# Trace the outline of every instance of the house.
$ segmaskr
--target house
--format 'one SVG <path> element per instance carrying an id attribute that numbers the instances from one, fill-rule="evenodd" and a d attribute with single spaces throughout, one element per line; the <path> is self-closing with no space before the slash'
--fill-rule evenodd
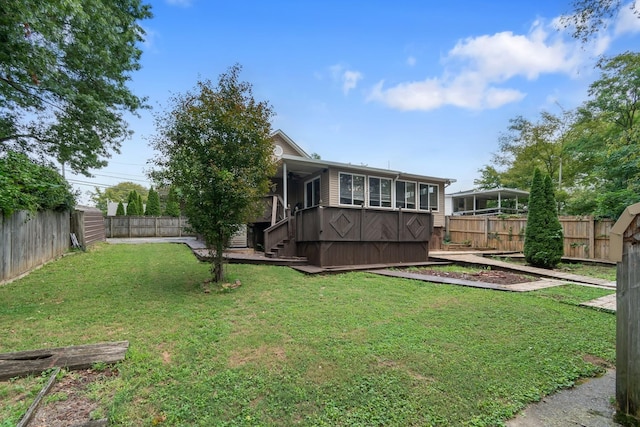
<path id="1" fill-rule="evenodd" d="M 484 215 L 521 214 L 526 213 L 526 206 L 528 202 L 529 193 L 526 191 L 508 188 L 498 188 L 487 190 L 475 190 L 463 191 L 446 195 L 446 212 L 447 216 L 473 215 Z"/>
<path id="2" fill-rule="evenodd" d="M 273 179 L 274 192 L 269 195 L 265 214 L 249 226 L 249 245 L 259 249 L 263 248 L 266 254 L 273 257 L 292 256 L 306 257 L 310 263 L 322 267 L 344 265 L 391 263 L 411 263 L 427 261 L 430 241 L 435 248 L 440 243 L 432 241 L 442 238 L 445 223 L 444 204 L 444 188 L 456 180 L 335 162 L 311 157 L 282 131 L 278 130 L 271 135 L 278 166 L 276 175 Z"/>

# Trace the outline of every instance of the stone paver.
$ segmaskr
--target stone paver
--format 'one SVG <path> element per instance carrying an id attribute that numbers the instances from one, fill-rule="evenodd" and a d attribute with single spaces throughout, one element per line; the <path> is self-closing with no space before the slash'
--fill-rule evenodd
<path id="1" fill-rule="evenodd" d="M 586 302 L 585 302 L 580 305 L 586 306 L 593 307 L 610 311 L 616 311 L 617 307 L 616 298 L 616 293 L 608 295 Z"/>
<path id="2" fill-rule="evenodd" d="M 514 418 L 506 422 L 506 427 L 559 427 L 572 426 L 595 427 L 612 427 L 621 425 L 613 420 L 615 409 L 611 404 L 611 399 L 615 397 L 615 370 L 610 369 L 601 377 L 588 379 L 583 383 L 571 389 L 563 390 L 544 398 L 539 402 L 530 405 Z"/>

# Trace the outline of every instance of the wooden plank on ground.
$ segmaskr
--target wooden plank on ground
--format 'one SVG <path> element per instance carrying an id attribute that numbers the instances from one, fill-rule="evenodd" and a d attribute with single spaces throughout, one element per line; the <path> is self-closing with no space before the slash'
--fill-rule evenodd
<path id="1" fill-rule="evenodd" d="M 16 377 L 21 377 L 33 374 L 38 374 L 48 369 L 56 367 L 71 369 L 84 369 L 89 368 L 96 363 L 105 363 L 110 364 L 123 360 L 129 345 L 129 341 L 121 341 L 66 347 L 7 353 L 0 354 L 0 380 L 5 380 Z"/>
<path id="2" fill-rule="evenodd" d="M 24 427 L 28 426 L 36 412 L 43 398 L 49 391 L 52 387 L 56 380 L 57 375 L 60 371 L 60 368 L 56 368 L 50 376 L 50 378 L 48 382 L 38 394 L 36 398 L 27 411 L 23 417 L 17 425 L 17 427 Z"/>

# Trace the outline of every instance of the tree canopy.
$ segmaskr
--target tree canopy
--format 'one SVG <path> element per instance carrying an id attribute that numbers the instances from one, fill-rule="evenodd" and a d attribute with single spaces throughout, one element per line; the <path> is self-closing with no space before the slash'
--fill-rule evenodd
<path id="1" fill-rule="evenodd" d="M 144 198 L 147 198 L 149 190 L 145 187 L 143 185 L 128 181 L 124 181 L 110 187 L 108 187 L 103 191 L 96 187 L 94 192 L 92 192 L 90 198 L 95 203 L 96 207 L 106 213 L 108 202 L 127 202 L 129 195 L 134 190 Z"/>
<path id="2" fill-rule="evenodd" d="M 38 159 L 47 158 L 66 164 L 75 172 L 89 175 L 89 169 L 106 166 L 105 158 L 118 151 L 123 140 L 131 134 L 123 117 L 125 113 L 134 113 L 144 106 L 144 100 L 134 94 L 127 86 L 131 73 L 139 69 L 140 47 L 145 32 L 138 22 L 151 17 L 150 7 L 139 0 L 110 1 L 106 0 L 3 0 L 0 4 L 0 152 L 17 151 L 29 154 Z"/>
<path id="3" fill-rule="evenodd" d="M 18 210 L 38 211 L 43 210 L 72 210 L 75 204 L 75 195 L 67 182 L 55 169 L 34 163 L 23 154 L 14 152 L 10 152 L 0 157 L 0 212 L 7 216 Z"/>
<path id="4" fill-rule="evenodd" d="M 610 58 L 604 57 L 597 63 L 602 75 L 590 86 L 588 101 L 574 111 L 564 111 L 559 115 L 543 112 L 539 120 L 533 121 L 520 117 L 511 120 L 509 130 L 500 139 L 499 150 L 492 159 L 492 163 L 480 169 L 481 177 L 474 183 L 482 188 L 512 187 L 527 190 L 530 186 L 529 180 L 534 168 L 539 168 L 558 182 L 557 198 L 564 214 L 591 215 L 616 219 L 628 205 L 640 201 L 640 127 L 639 123 L 640 99 L 640 53 L 627 52 Z"/>
<path id="5" fill-rule="evenodd" d="M 607 28 L 612 18 L 616 17 L 625 3 L 621 0 L 573 0 L 572 4 L 573 8 L 573 12 L 565 16 L 562 21 L 566 27 L 573 27 L 573 36 L 585 42 L 589 40 L 596 34 L 602 30 Z M 634 0 L 626 4 L 634 13 L 637 17 L 640 12 Z"/>
<path id="6" fill-rule="evenodd" d="M 254 100 L 250 83 L 239 81 L 240 65 L 235 65 L 221 75 L 216 85 L 208 80 L 199 81 L 194 91 L 173 97 L 171 109 L 158 117 L 157 124 L 158 131 L 153 145 L 160 155 L 155 159 L 156 169 L 151 175 L 162 184 L 172 185 L 183 199 L 185 212 L 193 229 L 204 238 L 207 246 L 215 250 L 212 266 L 213 281 L 220 282 L 223 278 L 223 251 L 228 247 L 231 236 L 261 211 L 260 201 L 270 188 L 270 178 L 275 172 L 275 164 L 272 156 L 271 129 L 270 120 L 273 114 L 272 108 L 267 102 Z"/>

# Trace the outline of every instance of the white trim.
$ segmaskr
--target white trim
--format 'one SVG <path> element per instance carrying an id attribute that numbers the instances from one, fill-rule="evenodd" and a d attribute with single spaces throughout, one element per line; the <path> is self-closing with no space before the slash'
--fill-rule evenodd
<path id="1" fill-rule="evenodd" d="M 353 206 L 360 207 L 361 205 L 353 203 L 354 199 L 354 192 L 353 177 L 358 176 L 363 177 L 363 182 L 364 186 L 363 191 L 363 206 L 367 205 L 367 188 L 368 186 L 367 175 L 357 174 L 349 172 L 342 172 L 338 171 L 338 205 L 343 206 Z M 345 204 L 341 202 L 342 197 L 341 184 L 341 175 L 350 175 L 352 178 L 351 201 L 353 202 L 349 204 Z"/>
<path id="2" fill-rule="evenodd" d="M 440 200 L 439 185 L 434 183 L 424 182 L 418 182 L 418 210 L 425 211 L 429 211 L 438 212 L 439 210 Z M 429 209 L 422 209 L 420 205 L 420 185 L 425 185 L 435 187 L 437 196 L 437 203 L 435 208 L 430 206 L 429 205 Z M 427 197 L 429 197 L 428 194 Z"/>
<path id="3" fill-rule="evenodd" d="M 368 175 L 366 181 L 366 190 L 365 194 L 366 202 L 366 206 L 373 209 L 377 209 L 394 210 L 394 194 L 395 186 L 393 178 L 377 176 L 373 175 Z M 370 178 L 382 180 L 386 180 L 390 181 L 391 186 L 390 188 L 391 192 L 390 197 L 390 206 L 382 206 L 382 194 L 380 191 L 380 206 L 370 206 L 371 194 Z M 379 187 L 382 188 L 382 186 Z"/>
<path id="4" fill-rule="evenodd" d="M 401 208 L 397 206 L 397 197 L 394 197 L 394 208 L 396 209 L 415 210 L 419 210 L 418 189 L 418 181 L 412 181 L 400 179 L 396 179 L 394 185 L 394 189 L 397 189 L 397 182 L 411 183 L 415 184 L 414 197 L 414 208 L 403 207 Z M 405 196 L 404 203 L 407 204 L 406 193 L 406 185 L 405 187 Z"/>
<path id="5" fill-rule="evenodd" d="M 303 202 L 304 208 L 307 208 L 319 205 L 322 192 L 322 182 L 321 177 L 322 176 L 318 175 L 306 181 L 304 181 L 304 204 Z M 314 201 L 315 200 L 312 200 L 312 204 L 314 202 L 316 203 L 311 205 L 312 206 L 307 206 L 307 185 L 315 181 L 319 181 L 319 199 Z M 313 195 L 312 194 L 312 199 L 313 199 Z"/>

